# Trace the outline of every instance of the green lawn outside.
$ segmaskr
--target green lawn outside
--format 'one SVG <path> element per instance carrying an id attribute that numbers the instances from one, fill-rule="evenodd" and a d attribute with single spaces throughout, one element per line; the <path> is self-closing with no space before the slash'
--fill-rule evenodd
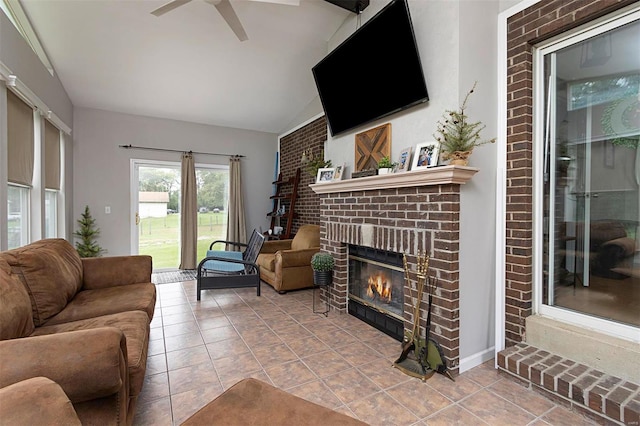
<path id="1" fill-rule="evenodd" d="M 179 250 L 178 243 L 180 235 L 178 214 L 170 214 L 165 217 L 157 218 L 142 218 L 139 227 L 139 253 L 153 256 L 153 269 L 177 268 L 179 264 Z M 226 232 L 227 216 L 226 212 L 222 211 L 218 213 L 198 213 L 198 247 L 197 251 L 199 260 L 205 257 L 210 244 L 215 240 L 226 238 Z"/>

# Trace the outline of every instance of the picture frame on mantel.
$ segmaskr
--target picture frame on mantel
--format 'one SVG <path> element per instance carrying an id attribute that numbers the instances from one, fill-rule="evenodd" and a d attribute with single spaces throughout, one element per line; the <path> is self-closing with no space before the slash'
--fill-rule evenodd
<path id="1" fill-rule="evenodd" d="M 431 142 L 418 143 L 416 146 L 413 160 L 411 170 L 420 170 L 436 166 L 438 163 L 440 147 L 440 143 L 436 141 L 429 141 Z"/>
<path id="2" fill-rule="evenodd" d="M 359 172 L 369 170 L 376 170 L 379 161 L 384 157 L 390 157 L 391 153 L 391 123 L 387 123 L 354 135 L 355 137 L 355 151 L 354 155 L 355 161 L 355 166 L 354 171 Z"/>
<path id="3" fill-rule="evenodd" d="M 317 174 L 316 183 L 325 183 L 330 182 L 333 180 L 335 173 L 335 168 L 319 168 Z"/>
<path id="4" fill-rule="evenodd" d="M 412 147 L 407 147 L 401 151 L 397 162 L 396 173 L 400 173 L 405 172 L 409 170 L 411 165 L 411 161 Z"/>

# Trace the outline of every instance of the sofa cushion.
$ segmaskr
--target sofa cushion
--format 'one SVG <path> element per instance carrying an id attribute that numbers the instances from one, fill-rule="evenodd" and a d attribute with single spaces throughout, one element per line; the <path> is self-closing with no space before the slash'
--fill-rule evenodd
<path id="1" fill-rule="evenodd" d="M 275 272 L 275 253 L 262 253 L 258 256 L 257 263 L 258 265 L 263 268 L 269 271 L 274 272 Z"/>
<path id="2" fill-rule="evenodd" d="M 11 273 L 11 268 L 7 262 L 0 258 L 0 340 L 2 340 L 25 337 L 31 334 L 34 329 L 31 304 L 28 293 L 17 277 Z"/>
<path id="3" fill-rule="evenodd" d="M 27 290 L 31 300 L 33 320 L 36 327 L 41 326 L 46 320 L 62 311 L 67 304 L 81 288 L 82 282 L 82 265 L 79 255 L 70 243 L 63 239 L 44 239 L 20 248 L 9 250 L 0 254 L 11 267 L 12 271 L 20 280 Z"/>
<path id="4" fill-rule="evenodd" d="M 114 327 L 120 329 L 126 337 L 127 359 L 127 363 L 129 371 L 129 397 L 136 397 L 140 392 L 144 379 L 148 346 L 149 328 L 149 319 L 145 313 L 140 311 L 131 311 L 110 315 L 100 316 L 93 318 L 77 321 L 54 325 L 47 325 L 36 329 L 32 336 L 47 335 L 79 330 L 87 330 L 102 327 Z"/>
<path id="5" fill-rule="evenodd" d="M 146 313 L 149 322 L 153 317 L 156 299 L 156 289 L 153 283 L 141 283 L 90 290 L 85 290 L 78 292 L 62 311 L 48 320 L 44 325 L 52 325 L 81 320 L 128 311 L 141 311 Z"/>
<path id="6" fill-rule="evenodd" d="M 320 247 L 320 227 L 317 225 L 304 225 L 299 228 L 291 244 L 291 250 L 299 250 L 311 248 L 316 247 Z"/>

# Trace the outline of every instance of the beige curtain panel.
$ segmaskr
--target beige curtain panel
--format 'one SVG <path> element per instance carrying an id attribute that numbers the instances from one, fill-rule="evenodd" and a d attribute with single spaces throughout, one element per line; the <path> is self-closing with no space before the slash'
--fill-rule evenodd
<path id="1" fill-rule="evenodd" d="M 247 237 L 244 206 L 243 205 L 241 174 L 241 158 L 235 156 L 230 158 L 230 172 L 229 170 L 230 188 L 228 213 L 227 234 L 227 240 L 230 241 L 245 243 L 247 242 Z"/>
<path id="2" fill-rule="evenodd" d="M 47 120 L 45 122 L 45 189 L 60 190 L 60 130 L 57 128 Z"/>
<path id="3" fill-rule="evenodd" d="M 194 160 L 192 153 L 185 153 L 182 158 L 181 172 L 181 259 L 179 269 L 195 269 L 197 266 L 197 189 Z"/>
<path id="4" fill-rule="evenodd" d="M 29 186 L 32 186 L 34 163 L 34 130 L 33 109 L 12 92 L 7 89 L 7 117 L 8 139 L 8 182 Z"/>

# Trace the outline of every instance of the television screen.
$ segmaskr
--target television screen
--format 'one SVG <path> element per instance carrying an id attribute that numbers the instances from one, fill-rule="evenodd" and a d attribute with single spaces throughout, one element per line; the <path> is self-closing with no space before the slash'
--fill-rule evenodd
<path id="1" fill-rule="evenodd" d="M 406 0 L 393 0 L 330 53 L 312 69 L 316 84 L 329 126 L 331 134 L 334 136 L 358 126 L 399 111 L 420 103 L 428 101 L 428 94 Z"/>

